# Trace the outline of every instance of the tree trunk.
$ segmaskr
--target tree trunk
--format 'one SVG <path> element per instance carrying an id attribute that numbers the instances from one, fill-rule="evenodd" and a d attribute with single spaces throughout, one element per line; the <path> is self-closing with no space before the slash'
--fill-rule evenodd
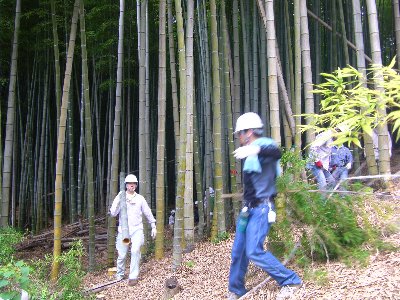
<path id="1" fill-rule="evenodd" d="M 158 233 L 156 237 L 155 254 L 156 259 L 161 259 L 164 255 L 164 230 L 165 200 L 164 202 L 165 194 L 165 184 L 164 186 L 165 178 L 164 174 L 165 172 L 165 122 L 166 118 L 165 114 L 166 110 L 166 26 L 166 0 L 160 0 L 159 5 L 159 63 L 158 86 L 158 129 L 157 152 L 157 166 L 156 189 L 156 209 L 157 231 Z"/>
<path id="2" fill-rule="evenodd" d="M 194 229 L 193 198 L 193 121 L 194 91 L 194 63 L 193 46 L 194 40 L 193 36 L 194 28 L 194 0 L 187 0 L 186 43 L 186 48 L 185 46 L 186 54 L 186 159 L 185 157 L 186 165 L 185 173 L 184 206 L 184 235 L 187 249 L 192 249 L 194 246 Z"/>
<path id="3" fill-rule="evenodd" d="M 7 115 L 6 132 L 4 148 L 4 155 L 2 179 L 2 193 L 1 216 L 1 227 L 5 227 L 8 225 L 9 209 L 11 186 L 11 176 L 12 162 L 14 138 L 15 107 L 16 88 L 17 72 L 17 67 L 19 34 L 21 11 L 21 0 L 16 0 L 15 16 L 14 31 L 12 52 L 11 61 L 9 85 Z"/>
<path id="4" fill-rule="evenodd" d="M 61 255 L 61 234 L 62 212 L 62 196 L 63 192 L 62 188 L 63 178 L 64 158 L 65 138 L 67 111 L 69 99 L 72 68 L 76 37 L 77 26 L 79 10 L 79 0 L 75 0 L 73 14 L 71 24 L 70 36 L 68 46 L 67 59 L 64 79 L 62 99 L 61 103 L 60 120 L 58 127 L 57 158 L 56 170 L 55 191 L 54 220 L 54 235 L 53 258 L 53 263 L 51 273 L 51 277 L 52 281 L 56 281 L 59 272 L 60 266 L 59 256 Z"/>
<path id="5" fill-rule="evenodd" d="M 95 218 L 94 195 L 93 154 L 92 131 L 92 122 L 91 117 L 92 113 L 89 89 L 88 67 L 87 60 L 86 37 L 85 15 L 84 0 L 80 0 L 80 18 L 81 40 L 82 62 L 83 91 L 84 99 L 84 108 L 85 118 L 85 154 L 87 197 L 87 207 L 89 226 L 89 270 L 94 272 L 95 266 L 95 224 L 94 222 Z M 78 214 L 82 214 L 80 210 Z"/>
<path id="6" fill-rule="evenodd" d="M 186 56 L 185 41 L 183 19 L 182 13 L 181 0 L 175 0 L 175 6 L 177 27 L 178 45 L 179 60 L 180 100 L 180 129 L 179 152 L 177 157 L 178 161 L 178 172 L 177 177 L 176 200 L 175 202 L 176 208 L 174 229 L 173 252 L 173 270 L 177 269 L 181 263 L 182 259 L 182 242 L 184 219 L 184 190 L 186 162 L 185 148 L 186 142 Z"/>
<path id="7" fill-rule="evenodd" d="M 362 29 L 361 13 L 360 6 L 360 0 L 352 0 L 353 10 L 353 15 L 354 31 L 356 47 L 357 65 L 358 70 L 363 74 L 363 78 L 366 78 L 366 67 L 364 51 L 364 41 Z M 363 134 L 365 152 L 368 169 L 370 175 L 377 175 L 378 173 L 377 165 L 375 160 L 374 153 L 372 137 L 365 132 Z M 366 87 L 366 81 L 362 84 Z"/>
<path id="8" fill-rule="evenodd" d="M 113 199 L 118 194 L 119 164 L 121 121 L 121 112 L 122 92 L 123 70 L 124 46 L 123 48 L 124 40 L 124 22 L 125 2 L 124 0 L 120 0 L 119 28 L 118 45 L 117 79 L 114 115 L 113 140 L 112 147 L 111 175 L 110 184 L 110 198 Z M 110 267 L 114 265 L 114 264 L 116 221 L 114 217 L 108 217 L 108 266 Z"/>
<path id="9" fill-rule="evenodd" d="M 400 21 L 399 0 L 393 0 L 394 21 L 395 32 L 396 46 L 396 53 L 397 65 L 397 69 L 400 69 Z"/>
<path id="10" fill-rule="evenodd" d="M 379 32 L 378 19 L 375 0 L 366 0 L 370 38 L 372 58 L 373 64 L 380 66 L 382 66 L 382 62 L 380 41 Z M 390 174 L 390 163 L 388 134 L 387 123 L 378 125 L 377 130 L 379 150 L 379 174 Z M 379 114 L 383 120 L 386 116 L 386 111 L 383 104 L 381 107 L 378 103 L 377 107 Z M 383 81 L 383 77 L 382 73 L 377 70 L 374 73 L 375 78 L 377 78 L 377 82 Z M 378 86 L 374 88 L 383 93 L 383 89 Z M 384 101 L 381 98 L 379 101 L 380 102 Z"/>
<path id="11" fill-rule="evenodd" d="M 314 97 L 312 92 L 313 90 L 311 62 L 310 52 L 309 31 L 308 26 L 307 7 L 306 0 L 300 0 L 300 15 L 301 47 L 301 53 L 303 72 L 304 93 L 305 105 L 305 114 L 314 114 Z M 306 133 L 306 144 L 310 144 L 314 139 L 314 133 L 309 129 Z M 311 120 L 310 118 L 306 119 L 306 124 L 310 124 Z"/>
<path id="12" fill-rule="evenodd" d="M 216 237 L 217 233 L 225 232 L 225 214 L 224 201 L 221 197 L 223 189 L 222 162 L 222 147 L 221 140 L 222 130 L 221 107 L 221 92 L 220 88 L 221 86 L 219 72 L 220 67 L 218 53 L 219 46 L 218 43 L 217 20 L 216 4 L 214 0 L 210 0 L 210 12 L 211 20 L 210 19 L 211 34 L 212 70 L 213 86 L 212 84 L 213 93 L 212 97 L 213 103 L 213 125 L 214 149 L 215 174 L 214 178 L 215 202 L 216 204 L 214 212 L 214 224 L 219 226 L 216 229 L 213 225 L 212 234 L 212 238 Z"/>

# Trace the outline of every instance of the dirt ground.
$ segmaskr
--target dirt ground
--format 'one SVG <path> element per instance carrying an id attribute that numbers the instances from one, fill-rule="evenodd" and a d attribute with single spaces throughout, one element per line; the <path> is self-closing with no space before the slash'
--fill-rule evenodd
<path id="1" fill-rule="evenodd" d="M 182 289 L 173 299 L 225 299 L 227 292 L 227 280 L 229 271 L 231 250 L 233 237 L 228 240 L 217 245 L 209 242 L 198 243 L 194 251 L 183 255 L 182 267 L 174 275 L 171 271 L 172 262 L 170 253 L 166 253 L 166 258 L 159 260 L 151 259 L 141 264 L 139 284 L 133 287 L 129 287 L 126 279 L 98 293 L 97 297 L 104 299 L 164 299 L 165 283 L 166 279 L 175 275 Z M 304 281 L 304 285 L 292 299 L 400 299 L 400 251 L 395 252 L 376 252 L 370 257 L 368 265 L 364 267 L 359 265 L 349 266 L 339 262 L 333 262 L 322 264 L 314 264 L 307 272 L 292 265 L 288 266 L 298 272 Z M 383 212 L 387 211 L 388 219 L 383 221 L 379 220 L 373 211 L 372 205 L 366 202 L 366 210 L 371 212 L 371 222 L 381 229 L 381 233 L 385 240 L 400 247 L 400 201 L 395 199 L 375 199 L 383 207 Z M 275 282 L 270 281 L 262 288 L 245 299 L 274 299 L 279 289 Z M 246 280 L 248 289 L 250 289 L 268 277 L 264 272 L 251 265 Z M 106 271 L 102 270 L 85 278 L 85 287 L 90 288 L 113 279 L 107 275 Z"/>
<path id="2" fill-rule="evenodd" d="M 171 269 L 172 263 L 171 251 L 165 252 L 165 259 L 155 260 L 153 256 L 145 259 L 141 262 L 139 283 L 133 287 L 129 287 L 126 279 L 120 282 L 94 294 L 99 299 L 120 300 L 139 299 L 165 299 L 165 281 L 172 276 L 176 277 L 182 290 L 171 299 L 179 300 L 194 299 L 226 299 L 231 250 L 234 237 L 233 233 L 231 238 L 218 244 L 207 242 L 197 243 L 195 249 L 190 253 L 183 254 L 183 261 L 178 271 L 173 273 Z M 315 263 L 307 271 L 289 264 L 288 267 L 294 269 L 303 279 L 304 285 L 292 299 L 400 299 L 400 251 L 394 252 L 375 252 L 370 258 L 367 266 L 354 265 L 348 266 L 341 262 Z M 379 229 L 384 240 L 400 248 L 400 199 L 399 186 L 400 180 L 395 180 L 393 196 L 380 196 L 372 201 L 382 209 L 379 216 L 369 199 L 365 201 L 365 207 L 370 216 L 371 223 Z M 107 254 L 105 249 L 97 251 L 97 263 L 98 271 L 87 275 L 84 280 L 84 288 L 89 289 L 115 279 L 107 274 L 106 261 Z M 246 297 L 246 299 L 274 299 L 279 289 L 274 281 L 269 281 L 262 288 Z M 246 286 L 249 290 L 264 280 L 269 276 L 251 264 L 246 279 Z M 18 253 L 20 258 L 42 257 L 44 253 L 51 253 L 51 243 Z M 392 175 L 400 171 L 400 150 L 398 149 L 392 157 Z M 128 261 L 126 274 L 128 274 L 129 260 Z M 106 228 L 101 228 L 102 233 Z M 171 243 L 171 235 L 168 242 Z"/>

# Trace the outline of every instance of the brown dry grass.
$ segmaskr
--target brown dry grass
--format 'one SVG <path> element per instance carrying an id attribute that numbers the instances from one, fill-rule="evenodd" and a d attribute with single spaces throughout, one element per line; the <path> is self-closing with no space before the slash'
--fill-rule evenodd
<path id="1" fill-rule="evenodd" d="M 171 256 L 168 252 L 165 259 L 159 260 L 151 259 L 141 264 L 139 284 L 133 287 L 127 286 L 127 281 L 123 281 L 99 293 L 104 299 L 122 300 L 133 299 L 164 299 L 164 284 L 166 279 L 173 275 L 177 277 L 182 289 L 173 299 L 225 299 L 227 291 L 227 281 L 230 263 L 230 255 L 233 238 L 216 245 L 209 242 L 197 243 L 194 251 L 183 255 L 183 262 L 179 270 L 174 275 L 171 271 Z M 376 252 L 370 258 L 367 266 L 358 265 L 348 266 L 341 262 L 319 263 L 306 270 L 301 269 L 293 265 L 288 266 L 300 274 L 304 281 L 304 285 L 292 299 L 400 299 L 400 252 L 396 252 Z M 365 208 L 373 225 L 379 227 L 383 238 L 400 247 L 400 200 L 385 200 L 367 200 Z M 275 299 L 278 288 L 275 282 L 271 281 L 247 299 Z M 246 280 L 247 288 L 251 288 L 266 278 L 266 274 L 251 265 Z M 106 271 L 102 271 L 86 276 L 85 283 L 86 289 L 110 280 Z M 377 210 L 376 206 L 382 208 Z"/>

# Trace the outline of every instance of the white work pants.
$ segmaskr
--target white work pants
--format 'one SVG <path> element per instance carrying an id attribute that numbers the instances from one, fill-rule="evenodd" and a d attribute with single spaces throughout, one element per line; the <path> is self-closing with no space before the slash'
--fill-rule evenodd
<path id="1" fill-rule="evenodd" d="M 144 242 L 144 237 L 143 230 L 139 229 L 134 232 L 130 237 L 131 242 L 130 247 L 131 245 L 131 261 L 130 266 L 129 279 L 137 279 L 139 272 L 139 266 L 141 255 L 140 248 Z M 122 234 L 118 232 L 116 243 L 116 248 L 118 252 L 117 267 L 117 276 L 124 276 L 125 271 L 126 257 L 129 249 L 129 245 L 123 244 L 122 239 Z"/>

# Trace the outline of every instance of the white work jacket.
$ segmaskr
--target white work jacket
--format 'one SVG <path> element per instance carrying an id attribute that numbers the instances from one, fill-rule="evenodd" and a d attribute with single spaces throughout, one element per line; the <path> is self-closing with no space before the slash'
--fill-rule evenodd
<path id="1" fill-rule="evenodd" d="M 327 171 L 329 168 L 330 159 L 332 148 L 332 142 L 333 144 L 332 135 L 332 131 L 328 130 L 317 135 L 315 139 L 312 143 L 310 149 L 310 154 L 312 158 L 315 162 L 317 161 L 321 161 L 323 165 L 323 166 Z"/>
<path id="2" fill-rule="evenodd" d="M 156 221 L 151 211 L 151 210 L 143 196 L 135 192 L 134 194 L 126 193 L 126 205 L 127 209 L 128 223 L 129 235 L 131 235 L 136 231 L 140 229 L 143 230 L 142 214 L 145 215 L 152 228 L 155 228 L 155 223 Z M 120 210 L 120 200 L 122 192 L 118 192 L 120 193 L 114 198 L 112 205 L 110 209 L 110 214 L 115 217 L 119 214 Z M 118 227 L 118 232 L 121 233 L 122 231 L 121 224 Z"/>

